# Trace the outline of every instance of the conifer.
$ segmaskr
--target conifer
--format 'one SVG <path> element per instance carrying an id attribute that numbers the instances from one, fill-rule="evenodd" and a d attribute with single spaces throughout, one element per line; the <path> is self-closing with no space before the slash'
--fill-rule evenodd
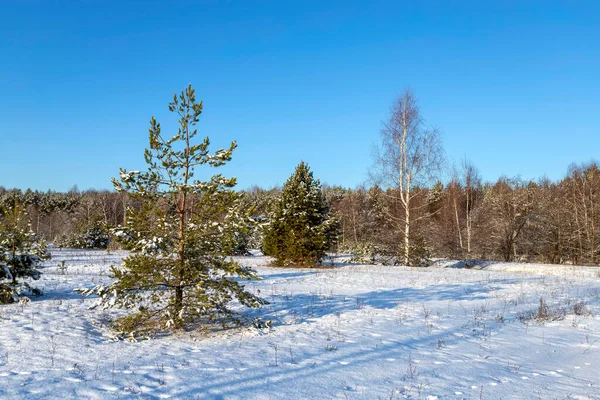
<path id="1" fill-rule="evenodd" d="M 39 269 L 42 261 L 50 258 L 46 242 L 33 233 L 27 219 L 25 206 L 20 200 L 17 192 L 8 194 L 0 203 L 0 303 L 12 303 L 31 295 L 42 295 L 41 291 L 31 286 L 26 282 L 19 282 L 18 278 L 30 278 L 36 280 L 40 278 L 41 273 Z"/>
<path id="2" fill-rule="evenodd" d="M 314 178 L 307 163 L 301 162 L 297 167 L 294 173 L 286 182 L 282 189 L 281 197 L 276 202 L 264 240 L 264 252 L 276 259 L 275 264 L 281 266 L 293 265 L 298 266 L 313 266 L 321 261 L 330 247 L 336 242 L 338 226 L 337 220 L 331 217 L 321 189 L 320 181 Z"/>
<path id="3" fill-rule="evenodd" d="M 203 103 L 197 102 L 194 89 L 189 85 L 179 96 L 175 95 L 168 109 L 179 116 L 179 129 L 173 137 L 165 140 L 159 123 L 152 117 L 149 133 L 150 148 L 145 150 L 144 156 L 148 167 L 147 172 L 120 170 L 120 179 L 112 179 L 116 191 L 126 191 L 134 198 L 140 199 L 141 208 L 128 210 L 127 225 L 115 230 L 116 236 L 131 252 L 120 267 L 112 267 L 115 282 L 108 286 L 98 286 L 83 293 L 100 295 L 98 304 L 104 308 L 115 307 L 130 309 L 132 313 L 118 320 L 115 325 L 120 332 L 141 332 L 169 328 L 181 328 L 191 323 L 218 319 L 222 321 L 239 320 L 227 305 L 234 300 L 247 307 L 259 307 L 264 301 L 244 289 L 243 280 L 259 279 L 254 271 L 239 264 L 230 257 L 235 247 L 235 233 L 247 225 L 249 219 L 242 213 L 238 194 L 232 190 L 236 183 L 236 178 L 226 178 L 218 173 L 205 182 L 194 178 L 198 166 L 220 167 L 229 161 L 237 143 L 233 141 L 229 147 L 210 154 L 208 136 L 198 143 L 193 140 L 197 134 L 196 126 L 202 113 Z"/>

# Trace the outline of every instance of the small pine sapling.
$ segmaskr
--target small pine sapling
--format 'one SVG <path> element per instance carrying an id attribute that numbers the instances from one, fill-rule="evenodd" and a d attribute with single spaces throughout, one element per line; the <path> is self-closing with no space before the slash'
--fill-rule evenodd
<path id="1" fill-rule="evenodd" d="M 179 129 L 173 137 L 164 139 L 160 124 L 152 117 L 149 133 L 150 148 L 145 150 L 144 156 L 148 167 L 147 172 L 120 170 L 120 179 L 113 179 L 115 190 L 127 193 L 141 205 L 127 210 L 127 225 L 113 230 L 117 239 L 131 252 L 120 267 L 113 267 L 111 271 L 115 281 L 109 286 L 101 285 L 81 292 L 87 295 L 95 294 L 100 297 L 96 305 L 104 308 L 117 307 L 132 310 L 131 314 L 116 320 L 115 327 L 122 333 L 140 333 L 158 330 L 188 327 L 192 323 L 241 321 L 240 315 L 227 308 L 232 299 L 247 307 L 258 307 L 266 302 L 244 289 L 243 281 L 258 279 L 254 271 L 239 264 L 230 257 L 236 246 L 236 233 L 245 228 L 249 222 L 248 218 L 241 210 L 238 193 L 232 190 L 236 182 L 236 178 L 226 178 L 218 174 L 206 181 L 194 179 L 197 166 L 220 167 L 230 160 L 237 143 L 232 142 L 229 148 L 209 153 L 209 137 L 196 144 L 192 141 L 198 132 L 195 128 L 203 108 L 202 102 L 197 102 L 194 89 L 190 85 L 179 96 L 175 95 L 168 109 L 179 116 Z"/>
<path id="2" fill-rule="evenodd" d="M 332 216 L 322 193 L 319 180 L 313 178 L 313 174 L 306 163 L 301 162 L 297 167 L 293 175 L 288 179 L 283 187 L 281 196 L 277 201 L 264 237 L 264 253 L 275 258 L 275 265 L 282 266 L 294 265 L 304 267 L 310 267 L 321 261 L 330 247 L 336 243 L 338 232 L 338 221 Z"/>
<path id="3" fill-rule="evenodd" d="M 31 286 L 26 282 L 19 282 L 17 278 L 30 278 L 36 280 L 40 278 L 41 273 L 39 268 L 42 261 L 51 258 L 47 247 L 46 242 L 33 233 L 28 223 L 24 205 L 14 196 L 10 196 L 0 203 L 0 303 L 12 303 L 30 295 L 38 296 L 42 294 L 40 290 Z"/>

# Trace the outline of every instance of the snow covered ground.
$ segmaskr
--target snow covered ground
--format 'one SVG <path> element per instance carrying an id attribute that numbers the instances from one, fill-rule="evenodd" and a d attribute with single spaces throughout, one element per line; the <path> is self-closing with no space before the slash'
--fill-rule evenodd
<path id="1" fill-rule="evenodd" d="M 92 399 L 131 398 L 224 399 L 228 398 L 285 399 L 307 398 L 374 399 L 600 399 L 600 270 L 596 268 L 494 263 L 481 264 L 472 269 L 457 268 L 457 263 L 441 261 L 428 269 L 336 263 L 332 268 L 312 270 L 270 268 L 266 257 L 239 258 L 241 263 L 255 267 L 264 280 L 247 284 L 271 303 L 252 314 L 273 322 L 271 329 L 259 330 L 247 328 L 204 334 L 189 332 L 134 343 L 113 340 L 105 322 L 116 313 L 87 309 L 94 299 L 81 299 L 72 289 L 110 281 L 107 275 L 108 265 L 118 263 L 125 253 L 56 250 L 37 284 L 46 294 L 28 304 L 0 305 L 0 398 L 15 399 L 81 398 Z M 546 305 L 549 319 L 562 317 L 558 320 L 536 321 L 541 297 Z"/>

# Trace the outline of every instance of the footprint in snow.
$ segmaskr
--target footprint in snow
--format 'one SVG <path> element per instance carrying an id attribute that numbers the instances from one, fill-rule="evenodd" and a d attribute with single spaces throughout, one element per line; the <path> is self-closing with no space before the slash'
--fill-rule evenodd
<path id="1" fill-rule="evenodd" d="M 112 385 L 100 385 L 99 388 L 106 391 L 113 392 L 117 391 L 120 389 L 116 386 Z"/>
<path id="2" fill-rule="evenodd" d="M 19 375 L 30 375 L 33 373 L 30 371 L 10 371 L 14 374 Z"/>

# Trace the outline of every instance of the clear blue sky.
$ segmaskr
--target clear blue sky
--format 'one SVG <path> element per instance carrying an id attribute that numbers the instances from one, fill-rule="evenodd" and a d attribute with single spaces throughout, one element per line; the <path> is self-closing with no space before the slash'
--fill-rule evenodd
<path id="1" fill-rule="evenodd" d="M 470 158 L 487 181 L 502 175 L 562 179 L 570 162 L 585 162 L 600 155 L 600 6 L 597 1 L 295 1 L 27 1 L 7 0 L 0 2 L 0 185 L 6 187 L 65 190 L 77 184 L 80 189 L 108 188 L 119 167 L 142 169 L 150 116 L 156 116 L 166 132 L 174 132 L 176 121 L 166 108 L 173 94 L 192 82 L 205 106 L 199 135 L 208 135 L 217 147 L 236 139 L 239 144 L 231 164 L 221 172 L 238 177 L 239 187 L 281 185 L 301 160 L 307 161 L 322 182 L 352 187 L 365 181 L 373 143 L 377 143 L 381 121 L 386 118 L 391 101 L 409 85 L 419 98 L 424 117 L 443 132 L 444 146 L 449 159 Z"/>

